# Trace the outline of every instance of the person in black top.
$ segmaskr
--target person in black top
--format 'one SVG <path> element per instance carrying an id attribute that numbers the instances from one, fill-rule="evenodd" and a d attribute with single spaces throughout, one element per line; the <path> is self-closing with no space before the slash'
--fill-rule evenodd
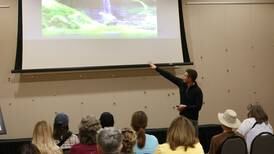
<path id="1" fill-rule="evenodd" d="M 114 119 L 113 115 L 109 112 L 103 112 L 101 115 L 99 121 L 100 119 L 100 123 L 102 128 L 109 127 L 114 127 Z"/>
<path id="2" fill-rule="evenodd" d="M 177 77 L 169 72 L 166 71 L 160 68 L 153 64 L 150 64 L 150 67 L 155 70 L 159 73 L 164 77 L 179 87 L 180 97 L 180 105 L 176 105 L 177 109 L 180 113 L 180 115 L 184 116 L 191 120 L 195 128 L 197 136 L 198 134 L 198 125 L 199 111 L 201 110 L 203 102 L 203 93 L 202 91 L 196 82 L 196 81 L 198 75 L 196 71 L 192 69 L 187 69 L 184 74 L 182 78 Z"/>

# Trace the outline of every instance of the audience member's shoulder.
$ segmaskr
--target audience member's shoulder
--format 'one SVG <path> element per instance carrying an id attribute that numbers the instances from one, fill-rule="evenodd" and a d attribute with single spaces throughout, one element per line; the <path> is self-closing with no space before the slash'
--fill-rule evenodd
<path id="1" fill-rule="evenodd" d="M 204 154 L 204 151 L 202 145 L 201 146 L 200 142 L 199 142 L 195 144 L 194 147 L 196 151 L 197 154 Z"/>
<path id="2" fill-rule="evenodd" d="M 221 134 L 218 134 L 212 137 L 213 142 L 214 141 L 217 140 L 221 138 L 223 138 L 224 133 L 219 133 Z"/>
<path id="3" fill-rule="evenodd" d="M 150 138 L 148 139 L 154 142 L 157 142 L 158 144 L 158 140 L 154 135 L 146 134 L 146 137 Z"/>
<path id="4" fill-rule="evenodd" d="M 273 128 L 270 122 L 267 123 L 267 124 L 270 128 L 271 129 L 273 130 Z"/>
<path id="5" fill-rule="evenodd" d="M 166 143 L 162 144 L 158 145 L 158 146 L 156 150 L 157 153 L 167 153 L 165 152 L 170 151 L 170 147 L 168 143 Z"/>
<path id="6" fill-rule="evenodd" d="M 79 144 L 75 144 L 71 147 L 74 148 L 75 148 L 79 146 Z"/>
<path id="7" fill-rule="evenodd" d="M 214 135 L 211 140 L 211 142 L 214 142 L 219 139 L 222 135 L 222 133 L 216 135 Z"/>
<path id="8" fill-rule="evenodd" d="M 248 119 L 243 120 L 242 124 L 245 125 L 254 125 L 252 124 L 256 123 L 256 119 L 252 117 L 250 118 L 246 118 Z"/>
<path id="9" fill-rule="evenodd" d="M 72 134 L 70 138 L 72 138 L 76 140 L 79 140 L 79 137 L 77 135 L 73 134 Z"/>
<path id="10" fill-rule="evenodd" d="M 159 145 L 157 149 L 157 153 L 168 153 L 172 151 L 169 144 L 168 143 L 164 143 L 164 144 Z M 191 151 L 196 153 L 197 154 L 204 154 L 203 148 L 201 144 L 200 143 L 200 142 L 196 143 L 194 146 L 194 148 L 189 148 L 190 151 L 191 149 Z M 185 147 L 181 146 L 176 149 L 178 151 L 185 151 Z"/>
<path id="11" fill-rule="evenodd" d="M 82 144 L 78 143 L 80 144 L 76 144 L 71 147 L 71 149 L 77 149 L 82 147 Z"/>
<path id="12" fill-rule="evenodd" d="M 194 146 L 195 148 L 199 148 L 203 149 L 203 148 L 200 142 L 197 142 Z"/>

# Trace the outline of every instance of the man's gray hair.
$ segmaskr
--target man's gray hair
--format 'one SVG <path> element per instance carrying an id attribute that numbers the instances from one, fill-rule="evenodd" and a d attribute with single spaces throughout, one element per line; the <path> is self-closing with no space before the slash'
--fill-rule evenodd
<path id="1" fill-rule="evenodd" d="M 100 130 L 98 135 L 97 138 L 97 143 L 100 147 L 103 153 L 106 154 L 113 154 L 120 153 L 120 152 L 122 145 L 122 136 L 121 131 L 113 127 L 108 127 L 110 128 L 105 128 Z"/>

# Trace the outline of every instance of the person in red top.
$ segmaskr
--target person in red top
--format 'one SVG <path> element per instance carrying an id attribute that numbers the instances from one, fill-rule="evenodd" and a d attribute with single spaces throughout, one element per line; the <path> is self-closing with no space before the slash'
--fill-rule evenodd
<path id="1" fill-rule="evenodd" d="M 88 116 L 84 118 L 81 121 L 79 128 L 79 135 L 80 143 L 73 146 L 70 151 L 70 154 L 97 154 L 98 152 L 97 148 L 96 139 L 97 132 L 101 127 L 99 120 L 97 119 L 93 116 Z"/>

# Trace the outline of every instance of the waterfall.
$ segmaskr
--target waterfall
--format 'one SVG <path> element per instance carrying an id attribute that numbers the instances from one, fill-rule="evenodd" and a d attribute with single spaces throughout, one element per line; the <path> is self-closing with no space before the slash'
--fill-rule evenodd
<path id="1" fill-rule="evenodd" d="M 103 9 L 104 13 L 108 14 L 112 14 L 111 5 L 111 4 L 110 0 L 102 0 L 103 2 Z"/>
<path id="2" fill-rule="evenodd" d="M 103 9 L 100 13 L 99 11 L 99 15 L 101 15 L 103 23 L 106 24 L 113 24 L 115 23 L 117 19 L 112 13 L 111 5 L 111 1 L 109 0 L 102 0 Z"/>

